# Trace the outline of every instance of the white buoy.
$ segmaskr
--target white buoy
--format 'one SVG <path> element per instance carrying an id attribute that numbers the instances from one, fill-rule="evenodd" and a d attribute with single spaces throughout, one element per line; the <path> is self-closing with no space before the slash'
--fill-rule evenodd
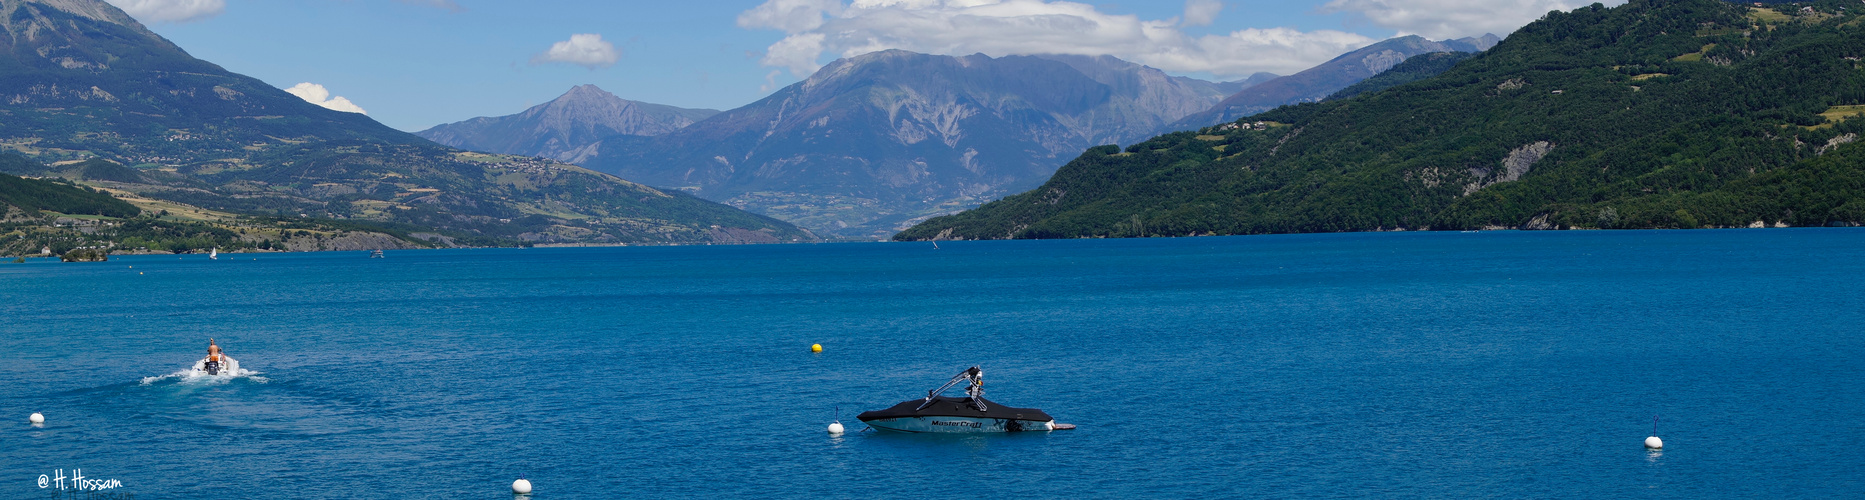
<path id="1" fill-rule="evenodd" d="M 41 413 L 35 412 L 29 416 L 30 423 L 37 424 L 41 424 L 45 421 L 44 417 Z"/>
<path id="2" fill-rule="evenodd" d="M 532 484 L 526 479 L 521 478 L 514 481 L 512 485 L 512 490 L 514 494 L 529 495 L 532 491 Z"/>
<path id="3" fill-rule="evenodd" d="M 833 434 L 840 434 L 844 433 L 845 429 L 843 425 L 838 420 L 829 425 L 827 428 L 828 433 Z"/>

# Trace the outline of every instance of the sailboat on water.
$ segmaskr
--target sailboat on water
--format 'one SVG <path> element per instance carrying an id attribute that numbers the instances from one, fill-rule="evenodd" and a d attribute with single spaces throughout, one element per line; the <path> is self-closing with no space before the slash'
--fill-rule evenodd
<path id="1" fill-rule="evenodd" d="M 210 260 L 217 260 L 218 256 L 217 247 L 210 250 Z"/>

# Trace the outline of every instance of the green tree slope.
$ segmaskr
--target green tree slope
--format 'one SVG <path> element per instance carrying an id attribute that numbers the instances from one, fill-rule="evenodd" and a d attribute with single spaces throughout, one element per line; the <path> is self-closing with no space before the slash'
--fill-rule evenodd
<path id="1" fill-rule="evenodd" d="M 23 178 L 0 173 L 0 216 L 5 214 L 5 206 L 12 206 L 27 212 L 50 211 L 68 214 L 94 215 L 116 217 L 131 217 L 141 212 L 137 207 L 109 195 L 83 187 L 61 182 Z"/>
<path id="2" fill-rule="evenodd" d="M 1855 4 L 1835 0 L 1781 5 L 1767 10 L 1717 0 L 1634 0 L 1616 9 L 1597 5 L 1550 15 L 1518 31 L 1498 46 L 1431 78 L 1347 99 L 1285 107 L 1223 126 L 1162 136 L 1120 151 L 1113 147 L 1093 148 L 1062 169 L 1042 187 L 951 216 L 934 218 L 898 235 L 897 239 L 1111 237 L 1505 227 L 1670 228 L 1764 224 L 1849 225 L 1865 222 L 1865 187 L 1860 187 L 1862 154 L 1853 143 L 1865 129 L 1864 108 L 1865 86 L 1865 19 Z"/>

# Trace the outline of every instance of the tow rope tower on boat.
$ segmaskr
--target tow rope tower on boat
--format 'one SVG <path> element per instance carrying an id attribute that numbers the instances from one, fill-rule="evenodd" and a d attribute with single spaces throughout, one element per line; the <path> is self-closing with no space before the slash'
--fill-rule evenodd
<path id="1" fill-rule="evenodd" d="M 940 394 L 962 381 L 969 382 L 965 390 L 974 407 L 981 412 L 989 412 L 987 404 L 982 398 L 984 392 L 983 387 L 984 382 L 981 367 L 973 366 L 957 375 L 940 387 L 930 390 L 924 401 L 915 411 L 923 410 L 934 402 Z"/>

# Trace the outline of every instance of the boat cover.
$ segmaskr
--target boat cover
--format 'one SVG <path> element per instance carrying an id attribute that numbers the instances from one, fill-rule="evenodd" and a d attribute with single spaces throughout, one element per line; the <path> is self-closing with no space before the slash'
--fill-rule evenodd
<path id="1" fill-rule="evenodd" d="M 945 417 L 965 417 L 1025 420 L 1043 422 L 1054 420 L 1051 416 L 1038 409 L 1008 407 L 980 397 L 990 411 L 979 411 L 972 405 L 969 397 L 948 397 L 940 396 L 922 410 L 914 411 L 926 401 L 922 399 L 909 400 L 886 409 L 863 412 L 856 417 L 863 422 L 883 419 L 936 416 Z"/>

